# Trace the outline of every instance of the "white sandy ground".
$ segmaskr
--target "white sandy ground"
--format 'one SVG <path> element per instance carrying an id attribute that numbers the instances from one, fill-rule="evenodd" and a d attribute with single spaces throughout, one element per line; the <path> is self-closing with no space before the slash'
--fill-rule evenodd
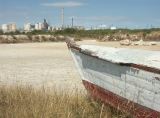
<path id="1" fill-rule="evenodd" d="M 39 88 L 44 87 L 51 88 L 57 86 L 55 87 L 66 89 L 71 88 L 71 90 L 76 88 L 80 89 L 84 89 L 78 73 L 71 56 L 69 52 L 65 43 L 27 43 L 25 44 L 0 44 L 0 85 L 12 85 L 25 85 L 34 87 Z"/>
<path id="2" fill-rule="evenodd" d="M 22 85 L 32 86 L 38 88 L 43 86 L 49 88 L 56 87 L 68 90 L 68 87 L 71 91 L 73 89 L 77 89 L 84 90 L 81 80 L 74 63 L 65 43 L 26 43 L 22 44 L 0 44 L 0 86 L 5 85 L 3 86 L 9 85 L 7 86 Z M 118 42 L 108 42 L 102 43 L 104 42 L 88 41 L 77 42 L 80 44 L 93 44 L 106 46 L 115 47 L 121 47 Z M 140 46 L 128 47 L 131 48 L 137 48 L 151 50 L 159 50 L 160 52 L 160 43 L 156 46 Z"/>

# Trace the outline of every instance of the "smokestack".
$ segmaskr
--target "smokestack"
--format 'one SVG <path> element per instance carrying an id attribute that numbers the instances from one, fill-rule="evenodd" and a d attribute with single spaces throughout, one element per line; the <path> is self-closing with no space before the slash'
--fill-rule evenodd
<path id="1" fill-rule="evenodd" d="M 72 18 L 72 29 L 73 27 L 74 20 L 72 16 Z"/>
<path id="2" fill-rule="evenodd" d="M 61 18 L 62 22 L 62 29 L 64 26 L 64 8 L 62 8 Z"/>

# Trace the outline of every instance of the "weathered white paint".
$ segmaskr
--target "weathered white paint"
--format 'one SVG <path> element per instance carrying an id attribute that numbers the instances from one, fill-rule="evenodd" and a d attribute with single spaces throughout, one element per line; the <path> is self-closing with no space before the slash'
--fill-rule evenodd
<path id="1" fill-rule="evenodd" d="M 160 81 L 156 80 L 155 77 L 159 77 L 160 79 L 160 75 L 131 67 L 125 66 L 121 66 L 117 64 L 105 61 L 80 53 L 77 51 L 73 49 L 71 49 L 72 55 L 81 74 L 82 78 L 83 79 L 87 81 L 97 85 L 118 95 L 141 105 L 155 110 L 160 112 Z M 95 49 L 96 51 L 98 56 L 103 55 L 108 55 L 103 57 L 109 59 L 106 57 L 111 56 L 109 60 L 120 61 L 121 63 L 122 59 L 120 56 L 121 56 L 118 49 L 111 48 L 111 49 L 107 51 L 108 53 L 97 52 L 99 50 Z M 128 57 L 130 60 L 127 61 L 132 63 L 133 59 L 130 59 L 130 58 L 135 56 L 130 54 L 127 58 L 124 54 L 128 54 L 123 52 L 122 57 L 124 57 L 123 61 L 127 60 Z M 143 57 L 140 60 L 141 63 L 145 62 Z M 139 59 L 142 53 L 141 52 L 137 58 Z M 133 61 L 137 62 L 138 61 L 135 57 Z M 155 63 L 151 61 L 152 67 Z M 138 53 L 136 49 L 136 51 L 133 50 L 134 53 Z M 158 52 L 153 53 L 157 55 Z M 121 51 L 124 50 L 123 48 Z M 152 54 L 150 57 L 153 56 Z M 147 52 L 144 53 L 147 54 Z M 129 55 L 129 50 L 128 52 Z M 155 66 L 158 67 L 160 66 Z"/>
<path id="2" fill-rule="evenodd" d="M 160 68 L 160 51 L 152 51 L 140 50 L 132 49 L 120 48 L 106 47 L 90 45 L 81 45 L 80 47 L 82 50 L 83 51 L 87 50 L 90 51 L 94 52 L 94 55 L 98 56 L 100 58 L 105 59 L 110 61 L 120 63 L 118 62 L 125 63 L 133 63 L 143 65 L 150 67 Z"/>

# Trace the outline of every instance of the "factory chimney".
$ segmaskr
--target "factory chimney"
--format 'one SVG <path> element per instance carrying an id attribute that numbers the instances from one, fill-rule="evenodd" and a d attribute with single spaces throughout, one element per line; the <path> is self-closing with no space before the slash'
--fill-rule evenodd
<path id="1" fill-rule="evenodd" d="M 72 29 L 74 25 L 74 18 L 72 16 Z"/>
<path id="2" fill-rule="evenodd" d="M 64 27 L 64 8 L 60 9 L 62 10 L 61 13 L 62 26 L 63 29 Z"/>

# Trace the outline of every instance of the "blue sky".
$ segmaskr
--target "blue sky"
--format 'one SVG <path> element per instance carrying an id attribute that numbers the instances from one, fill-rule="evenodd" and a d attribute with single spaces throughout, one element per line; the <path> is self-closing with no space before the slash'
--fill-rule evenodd
<path id="1" fill-rule="evenodd" d="M 103 24 L 109 27 L 110 26 L 112 25 L 120 27 L 139 28 L 148 28 L 152 26 L 155 27 L 160 27 L 160 0 L 0 0 L 0 24 L 11 22 L 16 22 L 19 27 L 23 27 L 23 24 L 28 22 L 33 23 L 42 22 L 45 17 L 49 23 L 53 26 L 60 26 L 61 24 L 61 7 L 64 7 L 65 17 L 65 25 L 71 25 L 71 17 L 74 17 L 74 23 L 75 25 L 79 25 L 87 27 L 91 27 L 91 26 L 95 27 Z"/>

